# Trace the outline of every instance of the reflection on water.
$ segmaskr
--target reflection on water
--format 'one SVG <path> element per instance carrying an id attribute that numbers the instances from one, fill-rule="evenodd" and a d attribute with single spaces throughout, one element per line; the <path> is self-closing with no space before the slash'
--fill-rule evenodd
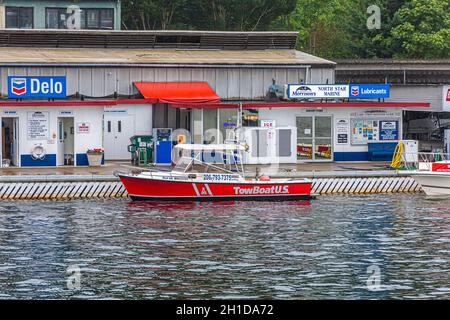
<path id="1" fill-rule="evenodd" d="M 131 202 L 125 199 L 111 200 L 87 200 L 48 202 L 0 202 L 0 298 L 225 298 L 450 298 L 450 200 L 433 200 L 421 195 L 373 196 L 337 196 L 323 197 L 311 202 L 285 202 L 159 203 Z M 78 266 L 81 270 L 81 290 L 67 290 L 68 266 Z M 367 285 L 371 265 L 380 269 L 380 283 L 374 292 Z"/>

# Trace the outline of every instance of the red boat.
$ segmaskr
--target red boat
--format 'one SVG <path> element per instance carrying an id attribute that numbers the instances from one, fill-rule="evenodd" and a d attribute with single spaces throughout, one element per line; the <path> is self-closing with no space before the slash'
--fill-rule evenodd
<path id="1" fill-rule="evenodd" d="M 250 179 L 245 178 L 240 153 L 244 146 L 229 144 L 215 145 L 178 144 L 174 149 L 176 155 L 178 155 L 175 168 L 171 171 L 145 171 L 137 173 L 117 173 L 132 200 L 156 200 L 207 201 L 240 200 L 268 200 L 273 201 L 311 199 L 311 181 L 307 179 L 271 179 L 266 176 L 256 176 Z M 205 152 L 213 155 L 215 162 L 205 161 Z M 193 171 L 199 167 L 207 167 L 202 173 Z"/>

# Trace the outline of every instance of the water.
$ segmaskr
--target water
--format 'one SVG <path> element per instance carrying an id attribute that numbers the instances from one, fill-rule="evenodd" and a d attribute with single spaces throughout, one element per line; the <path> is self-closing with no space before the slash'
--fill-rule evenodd
<path id="1" fill-rule="evenodd" d="M 430 199 L 418 194 L 408 195 L 338 196 L 323 196 L 312 202 L 272 203 L 268 202 L 186 203 L 133 203 L 125 199 L 42 202 L 36 201 L 0 202 L 0 298 L 130 298 L 134 299 L 173 298 L 189 299 L 198 298 L 345 298 L 427 298 L 450 299 L 450 199 Z"/>

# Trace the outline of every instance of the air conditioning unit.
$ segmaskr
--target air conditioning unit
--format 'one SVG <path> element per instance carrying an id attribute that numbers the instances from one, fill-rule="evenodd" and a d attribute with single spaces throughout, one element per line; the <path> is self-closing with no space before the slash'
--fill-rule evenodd
<path id="1" fill-rule="evenodd" d="M 277 127 L 273 128 L 263 127 L 244 127 L 239 135 L 240 141 L 247 144 L 249 148 L 248 152 L 244 152 L 243 157 L 244 164 L 262 164 L 285 163 L 296 163 L 297 158 L 296 151 L 297 129 L 296 127 Z"/>

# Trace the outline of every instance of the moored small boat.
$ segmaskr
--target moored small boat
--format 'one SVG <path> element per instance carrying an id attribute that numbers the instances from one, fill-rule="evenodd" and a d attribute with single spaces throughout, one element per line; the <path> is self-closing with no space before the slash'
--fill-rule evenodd
<path id="1" fill-rule="evenodd" d="M 272 179 L 266 176 L 250 178 L 244 177 L 240 154 L 244 147 L 237 145 L 210 145 L 180 144 L 176 146 L 175 154 L 182 154 L 177 160 L 177 164 L 173 171 L 145 171 L 137 173 L 117 173 L 132 200 L 204 201 L 245 200 L 264 200 L 274 201 L 311 199 L 311 179 Z M 218 158 L 225 159 L 224 163 L 228 164 L 228 169 L 215 163 L 213 164 L 203 160 L 206 152 L 212 152 L 217 161 L 217 153 L 226 153 L 225 157 Z M 197 166 L 201 166 L 206 168 L 203 173 L 193 170 Z M 182 155 L 188 153 L 190 156 Z M 231 166 L 236 170 L 231 170 Z"/>
<path id="2" fill-rule="evenodd" d="M 442 161 L 426 162 L 419 163 L 419 170 L 411 172 L 411 176 L 415 179 L 422 189 L 427 195 L 434 196 L 441 196 L 446 195 L 450 196 L 450 161 L 446 160 Z"/>

